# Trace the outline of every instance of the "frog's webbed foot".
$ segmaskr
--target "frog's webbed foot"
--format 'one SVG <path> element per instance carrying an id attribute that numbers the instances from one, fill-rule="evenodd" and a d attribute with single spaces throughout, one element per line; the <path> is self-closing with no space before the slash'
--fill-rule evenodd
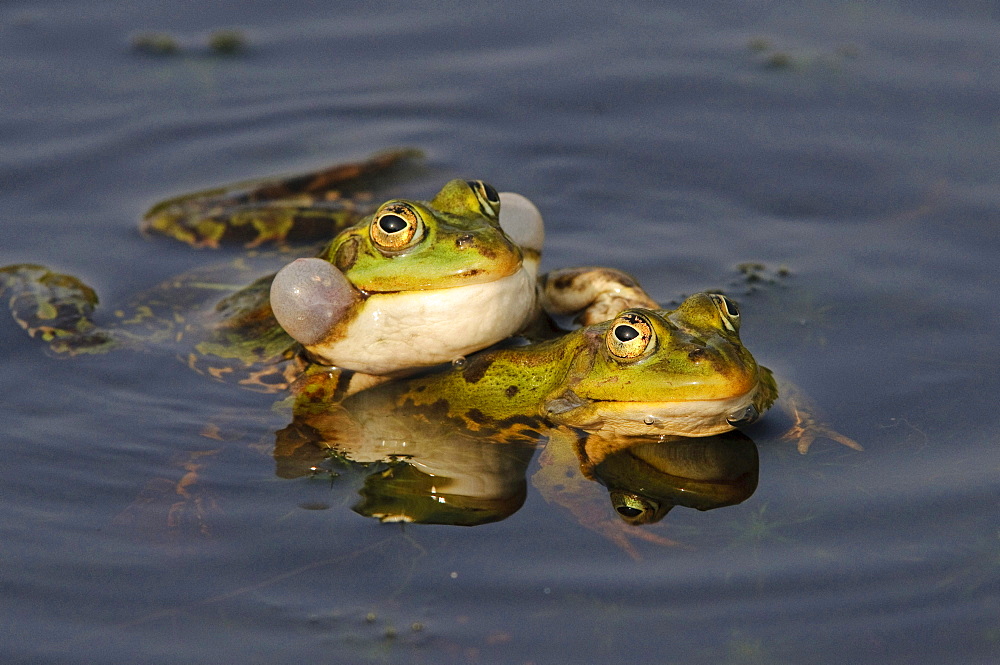
<path id="1" fill-rule="evenodd" d="M 782 440 L 796 442 L 798 453 L 806 454 L 814 441 L 819 438 L 826 438 L 858 451 L 864 451 L 863 447 L 854 440 L 835 430 L 826 423 L 811 419 L 807 422 L 796 419 L 796 423 L 781 436 Z"/>
<path id="2" fill-rule="evenodd" d="M 97 327 L 91 317 L 98 301 L 96 292 L 74 276 L 54 272 L 43 266 L 31 264 L 19 264 L 0 268 L 0 297 L 6 298 L 13 317 L 30 336 L 47 342 L 53 351 L 60 354 L 103 353 L 119 345 L 120 341 L 109 331 Z"/>
<path id="3" fill-rule="evenodd" d="M 196 247 L 217 247 L 221 244 L 236 242 L 252 248 L 266 243 L 303 242 L 329 238 L 370 212 L 375 194 L 400 176 L 402 171 L 421 154 L 411 148 L 382 152 L 364 161 L 336 165 L 297 176 L 249 181 L 197 192 L 166 200 L 155 205 L 144 215 L 142 231 L 170 237 Z"/>
<path id="4" fill-rule="evenodd" d="M 611 319 L 626 309 L 637 307 L 658 309 L 659 305 L 644 291 L 635 278 L 619 270 L 600 267 L 578 267 L 552 271 L 539 278 L 540 299 L 545 312 L 555 316 L 574 316 L 579 324 L 585 326 Z"/>
<path id="5" fill-rule="evenodd" d="M 638 540 L 665 547 L 683 547 L 683 544 L 648 531 L 646 527 L 633 525 L 612 518 L 593 523 L 587 524 L 588 528 L 602 535 L 617 545 L 634 560 L 641 560 L 642 556 L 635 547 L 634 541 Z"/>
<path id="6" fill-rule="evenodd" d="M 204 465 L 204 458 L 216 455 L 220 449 L 191 452 L 180 463 L 181 477 L 175 481 L 165 478 L 155 478 L 148 481 L 134 501 L 114 518 L 113 522 L 116 526 L 126 528 L 156 541 L 177 543 L 186 541 L 193 537 L 203 538 L 211 535 L 210 519 L 221 511 L 215 499 L 200 483 L 200 473 Z"/>
<path id="7" fill-rule="evenodd" d="M 202 457 L 216 455 L 220 450 L 196 451 L 183 463 L 184 474 L 175 486 L 176 499 L 170 506 L 167 516 L 167 528 L 178 530 L 185 528 L 189 530 L 196 529 L 201 536 L 210 536 L 209 516 L 220 511 L 213 496 L 205 491 L 199 484 L 199 473 L 204 463 L 199 461 Z"/>
<path id="8" fill-rule="evenodd" d="M 824 420 L 817 405 L 796 386 L 786 381 L 780 381 L 780 390 L 782 398 L 779 402 L 793 419 L 793 425 L 781 436 L 782 440 L 795 442 L 799 453 L 805 455 L 816 439 L 826 438 L 858 451 L 863 451 L 863 447 L 853 439 L 835 430 L 829 423 Z"/>

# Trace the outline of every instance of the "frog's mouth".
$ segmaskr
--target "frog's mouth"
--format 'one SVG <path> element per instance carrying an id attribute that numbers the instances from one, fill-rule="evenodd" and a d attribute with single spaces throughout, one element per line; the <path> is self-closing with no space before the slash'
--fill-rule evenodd
<path id="1" fill-rule="evenodd" d="M 759 386 L 755 385 L 743 393 L 732 397 L 700 400 L 696 399 L 650 402 L 585 400 L 574 395 L 570 392 L 546 405 L 546 414 L 553 422 L 592 431 L 624 436 L 668 435 L 673 436 L 700 437 L 720 434 L 755 421 L 760 415 L 755 403 Z"/>
<path id="2" fill-rule="evenodd" d="M 495 284 L 502 287 L 503 282 L 525 271 L 531 274 L 533 279 L 537 276 L 541 255 L 533 250 L 522 249 L 520 259 L 503 266 L 493 266 L 489 271 L 473 268 L 449 275 L 437 275 L 434 284 L 419 284 L 411 288 L 355 288 L 363 298 L 405 294 L 415 294 L 432 298 L 437 294 L 484 285 Z"/>

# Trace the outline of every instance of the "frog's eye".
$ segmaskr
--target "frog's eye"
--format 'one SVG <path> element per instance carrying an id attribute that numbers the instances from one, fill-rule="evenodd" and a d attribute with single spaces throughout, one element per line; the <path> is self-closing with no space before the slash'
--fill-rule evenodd
<path id="1" fill-rule="evenodd" d="M 424 226 L 419 214 L 408 205 L 400 202 L 383 206 L 375 215 L 370 226 L 370 235 L 371 239 L 379 249 L 390 251 L 398 251 L 408 248 L 416 243 L 422 238 L 424 231 Z"/>
<path id="2" fill-rule="evenodd" d="M 722 294 L 710 294 L 710 296 L 722 315 L 722 322 L 725 328 L 731 332 L 737 332 L 740 324 L 740 312 L 736 303 Z"/>
<path id="3" fill-rule="evenodd" d="M 647 353 L 655 343 L 655 337 L 651 326 L 646 318 L 637 312 L 625 312 L 617 317 L 610 326 L 606 335 L 606 342 L 608 349 L 613 356 L 623 359 L 635 359 Z"/>
<path id="4" fill-rule="evenodd" d="M 489 217 L 496 218 L 499 212 L 500 202 L 500 198 L 496 189 L 487 183 L 479 180 L 471 180 L 466 182 L 475 194 L 480 205 L 482 212 Z"/>
<path id="5" fill-rule="evenodd" d="M 656 521 L 659 510 L 659 506 L 654 502 L 646 498 L 630 492 L 615 491 L 610 494 L 613 507 L 621 519 L 632 525 L 645 524 Z"/>

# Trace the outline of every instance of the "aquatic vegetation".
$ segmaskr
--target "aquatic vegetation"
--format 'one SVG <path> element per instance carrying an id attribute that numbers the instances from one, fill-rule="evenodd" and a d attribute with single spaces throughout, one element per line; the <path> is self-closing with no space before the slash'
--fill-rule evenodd
<path id="1" fill-rule="evenodd" d="M 852 60 L 860 57 L 860 48 L 852 44 L 842 45 L 830 51 L 822 51 L 812 52 L 794 48 L 786 48 L 778 47 L 771 38 L 758 36 L 750 39 L 747 44 L 747 49 L 753 54 L 759 66 L 765 69 L 779 71 L 803 70 L 820 67 L 825 68 L 838 68 L 847 60 Z"/>
<path id="2" fill-rule="evenodd" d="M 249 49 L 249 41 L 245 33 L 239 30 L 229 29 L 215 30 L 207 36 L 204 46 L 197 44 L 188 44 L 180 38 L 170 33 L 153 31 L 138 33 L 131 38 L 131 49 L 137 53 L 154 56 L 184 56 L 201 55 L 230 56 L 242 54 Z"/>

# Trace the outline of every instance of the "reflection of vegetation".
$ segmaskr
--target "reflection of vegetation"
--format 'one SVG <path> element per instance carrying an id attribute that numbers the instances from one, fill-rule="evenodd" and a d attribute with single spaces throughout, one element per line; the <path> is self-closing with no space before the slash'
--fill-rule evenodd
<path id="1" fill-rule="evenodd" d="M 163 33 L 150 32 L 137 35 L 132 39 L 132 48 L 138 52 L 154 55 L 169 55 L 177 52 L 179 48 L 178 44 L 175 38 L 169 34 Z"/>
<path id="2" fill-rule="evenodd" d="M 737 532 L 731 543 L 731 547 L 748 545 L 756 552 L 764 543 L 783 543 L 792 542 L 790 538 L 778 533 L 787 527 L 807 522 L 815 518 L 815 515 L 807 515 L 794 518 L 776 518 L 767 514 L 768 504 L 764 503 L 756 511 L 752 511 L 736 523 Z"/>
<path id="3" fill-rule="evenodd" d="M 767 38 L 758 36 L 749 40 L 747 47 L 756 57 L 763 68 L 775 70 L 798 70 L 818 66 L 824 66 L 830 68 L 838 67 L 843 61 L 857 58 L 861 52 L 858 47 L 850 44 L 839 46 L 831 52 L 815 52 L 809 53 L 780 48 Z"/>
<path id="4" fill-rule="evenodd" d="M 726 652 L 721 662 L 734 665 L 752 665 L 760 663 L 765 663 L 769 665 L 779 662 L 771 651 L 765 647 L 761 639 L 748 636 L 740 631 L 733 631 L 729 641 L 726 645 Z"/>
<path id="5" fill-rule="evenodd" d="M 235 54 L 245 50 L 247 43 L 246 37 L 241 32 L 233 30 L 220 30 L 213 33 L 209 36 L 208 43 L 209 48 L 214 52 L 218 54 L 225 55 Z"/>
<path id="6" fill-rule="evenodd" d="M 744 262 L 736 266 L 737 271 L 742 275 L 743 282 L 750 286 L 749 292 L 755 291 L 754 286 L 760 284 L 770 286 L 777 285 L 781 279 L 791 275 L 790 269 L 784 266 L 772 269 L 764 264 L 757 262 Z"/>
<path id="7" fill-rule="evenodd" d="M 710 288 L 706 291 L 726 294 L 739 302 L 746 298 L 760 298 L 768 308 L 764 317 L 769 323 L 774 333 L 786 330 L 793 332 L 797 339 L 797 344 L 803 346 L 823 346 L 827 344 L 826 330 L 836 327 L 829 314 L 833 306 L 819 302 L 820 294 L 815 293 L 796 283 L 794 271 L 783 265 L 776 266 L 754 261 L 747 261 L 735 265 L 736 274 L 720 288 Z"/>
<path id="8" fill-rule="evenodd" d="M 169 33 L 157 32 L 144 32 L 134 36 L 131 41 L 133 51 L 149 55 L 164 56 L 197 51 L 197 47 L 182 47 L 180 40 Z M 228 29 L 214 31 L 207 37 L 206 45 L 210 53 L 216 55 L 234 55 L 246 51 L 248 43 L 246 36 L 240 31 Z"/>
<path id="9" fill-rule="evenodd" d="M 969 594 L 979 591 L 996 583 L 996 579 L 1000 570 L 1000 529 L 994 529 L 992 533 L 987 532 L 978 535 L 973 542 L 967 545 L 964 549 L 967 555 L 965 565 L 947 575 L 938 583 L 938 587 L 954 587 L 963 592 Z M 993 639 L 1000 639 L 1000 634 L 996 634 Z"/>

